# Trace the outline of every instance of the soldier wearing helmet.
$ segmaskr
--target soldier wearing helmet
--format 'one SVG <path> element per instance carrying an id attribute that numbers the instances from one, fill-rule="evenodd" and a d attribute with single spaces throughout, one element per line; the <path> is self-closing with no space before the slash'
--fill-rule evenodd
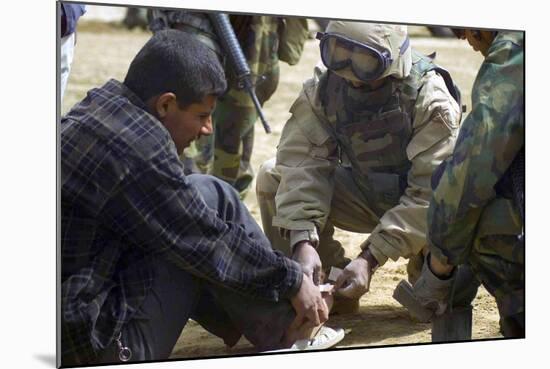
<path id="1" fill-rule="evenodd" d="M 335 266 L 345 269 L 336 283 L 337 296 L 357 307 L 359 298 L 368 291 L 372 273 L 389 258 L 396 260 L 401 257 L 411 258 L 408 268 L 409 278 L 413 281 L 418 277 L 422 263 L 422 251 L 426 246 L 426 217 L 431 194 L 430 179 L 433 171 L 453 150 L 461 117 L 459 93 L 447 71 L 437 66 L 431 58 L 422 55 L 411 49 L 406 26 L 357 22 L 332 21 L 324 33 L 319 33 L 321 63 L 315 69 L 313 78 L 306 81 L 298 98 L 289 111 L 293 114 L 284 127 L 275 158 L 262 164 L 257 181 L 257 191 L 264 230 L 274 246 L 292 256 L 317 283 L 321 280 L 322 270 Z M 333 236 L 335 227 L 348 231 L 371 234 L 361 245 L 362 251 L 353 261 L 345 257 L 342 245 Z"/>

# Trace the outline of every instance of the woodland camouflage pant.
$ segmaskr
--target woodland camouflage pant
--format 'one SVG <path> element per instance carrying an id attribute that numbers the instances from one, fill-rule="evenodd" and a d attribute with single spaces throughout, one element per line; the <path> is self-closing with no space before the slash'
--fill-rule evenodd
<path id="1" fill-rule="evenodd" d="M 491 202 L 485 210 L 479 225 L 469 258 L 469 262 L 476 276 L 491 295 L 495 297 L 498 306 L 500 317 L 500 324 L 503 335 L 516 337 L 524 336 L 525 320 L 525 265 L 524 242 L 518 236 L 521 232 L 521 220 L 510 210 L 513 206 L 511 200 L 500 198 Z M 498 228 L 493 229 L 490 224 L 495 224 L 498 216 Z M 506 227 L 501 226 L 504 221 L 509 222 Z M 503 228 L 507 234 L 503 234 Z"/>

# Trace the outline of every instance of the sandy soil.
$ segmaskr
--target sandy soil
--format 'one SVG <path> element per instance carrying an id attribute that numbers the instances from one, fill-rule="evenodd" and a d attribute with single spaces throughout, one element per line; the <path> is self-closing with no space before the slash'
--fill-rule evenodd
<path id="1" fill-rule="evenodd" d="M 357 314 L 331 317 L 327 325 L 346 328 L 347 335 L 337 347 L 373 346 L 430 342 L 430 325 L 413 322 L 407 312 L 392 297 L 393 290 L 399 281 L 406 277 L 405 260 L 390 261 L 375 274 L 371 286 L 371 291 L 361 299 L 361 307 Z M 86 91 L 93 87 L 101 85 L 110 78 L 123 79 L 130 61 L 149 37 L 149 33 L 140 30 L 128 31 L 118 27 L 93 25 L 81 22 L 73 67 L 62 109 L 63 113 L 85 96 Z M 298 65 L 291 67 L 281 62 L 281 81 L 275 94 L 265 105 L 265 114 L 273 129 L 272 135 L 266 135 L 259 123 L 256 127 L 256 139 L 253 159 L 254 169 L 274 155 L 282 127 L 289 116 L 288 109 L 299 92 L 302 82 L 311 75 L 313 66 L 319 61 L 317 43 L 312 40 L 307 42 L 302 59 Z M 419 27 L 412 27 L 412 46 L 425 53 L 437 52 L 437 62 L 449 70 L 462 91 L 464 101 L 470 108 L 470 90 L 482 58 L 471 50 L 465 42 L 453 39 L 438 39 L 430 37 Z M 187 358 L 251 353 L 251 346 L 244 338 L 232 349 L 226 348 L 221 340 L 205 331 L 192 320 L 184 330 L 172 354 L 172 358 Z M 494 300 L 482 287 L 474 301 L 473 320 L 473 339 L 480 339 L 501 337 L 498 331 L 498 313 Z M 337 231 L 337 236 L 345 246 L 347 254 L 353 257 L 358 253 L 359 245 L 367 236 Z M 254 217 L 260 222 L 259 208 L 252 190 L 245 201 Z"/>

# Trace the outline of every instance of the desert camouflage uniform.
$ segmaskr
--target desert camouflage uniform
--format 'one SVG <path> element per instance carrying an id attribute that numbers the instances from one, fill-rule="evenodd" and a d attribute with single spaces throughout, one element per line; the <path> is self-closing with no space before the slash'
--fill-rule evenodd
<path id="1" fill-rule="evenodd" d="M 524 48 L 523 32 L 499 32 L 492 44 L 475 80 L 472 93 L 472 111 L 463 122 L 454 152 L 434 173 L 433 184 L 434 191 L 429 210 L 429 236 L 430 250 L 436 257 L 453 265 L 457 265 L 469 262 L 477 277 L 496 299 L 501 317 L 501 330 L 507 336 L 517 323 L 524 326 L 524 245 L 521 238 L 523 223 L 520 206 L 514 202 L 509 166 L 524 148 Z"/>
<path id="2" fill-rule="evenodd" d="M 452 152 L 458 131 L 461 114 L 458 104 L 451 96 L 443 78 L 433 70 L 435 66 L 430 59 L 412 51 L 412 70 L 406 79 L 387 77 L 384 85 L 374 90 L 352 88 L 339 76 L 318 66 L 313 79 L 306 81 L 299 97 L 290 110 L 292 115 L 283 130 L 276 158 L 263 164 L 257 179 L 257 192 L 264 230 L 274 247 L 288 253 L 290 246 L 307 239 L 318 245 L 317 249 L 324 267 L 336 266 L 343 267 L 349 262 L 340 243 L 333 238 L 334 226 L 348 231 L 371 234 L 360 247 L 368 247 L 381 266 L 389 258 L 396 260 L 400 257 L 417 257 L 426 245 L 426 217 L 431 194 L 430 181 L 433 170 Z M 339 133 L 342 140 L 348 142 L 355 156 L 351 160 L 330 132 L 334 129 Z"/>

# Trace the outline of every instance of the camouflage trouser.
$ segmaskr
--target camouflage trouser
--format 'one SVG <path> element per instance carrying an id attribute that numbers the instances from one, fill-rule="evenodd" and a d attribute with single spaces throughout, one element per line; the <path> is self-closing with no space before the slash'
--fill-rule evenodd
<path id="1" fill-rule="evenodd" d="M 506 336 L 524 336 L 525 325 L 524 321 L 525 307 L 524 295 L 525 287 L 524 247 L 518 236 L 521 232 L 522 223 L 517 214 L 513 209 L 513 204 L 511 200 L 499 198 L 490 203 L 485 209 L 480 221 L 469 258 L 469 262 L 476 276 L 491 295 L 495 297 L 499 311 L 501 332 Z"/>
<path id="2" fill-rule="evenodd" d="M 241 89 L 237 88 L 232 71 L 229 69 L 227 73 L 230 87 L 227 93 L 218 99 L 217 106 L 213 114 L 214 136 L 197 141 L 198 156 L 195 160 L 199 168 L 231 184 L 244 197 L 251 184 L 254 174 L 250 164 L 254 141 L 254 125 L 258 118 L 258 114 L 248 93 Z M 279 81 L 278 46 L 278 18 L 265 16 L 253 16 L 245 39 L 241 40 L 243 51 L 251 71 L 257 97 L 262 106 L 272 95 L 276 89 Z"/>
<path id="3" fill-rule="evenodd" d="M 250 164 L 254 141 L 254 124 L 259 116 L 249 96 L 244 90 L 230 89 L 227 94 L 219 99 L 213 115 L 214 129 L 214 136 L 197 141 L 197 147 L 200 153 L 196 161 L 199 167 L 207 168 L 209 173 L 231 184 L 243 196 L 250 187 L 254 174 Z M 277 86 L 279 78 L 279 65 L 274 65 L 271 69 L 271 73 L 264 76 L 267 77 L 256 86 L 256 93 L 261 104 L 270 98 Z"/>
<path id="4" fill-rule="evenodd" d="M 334 266 L 342 268 L 349 263 L 350 259 L 345 256 L 345 251 L 340 242 L 334 239 L 334 227 L 347 231 L 358 233 L 370 233 L 377 226 L 378 222 L 371 214 L 369 207 L 353 179 L 350 170 L 343 167 L 337 167 L 334 173 L 335 184 L 330 212 L 325 226 L 319 236 L 319 245 L 317 249 L 324 268 Z M 280 182 L 280 175 L 275 169 L 275 158 L 262 163 L 257 178 L 257 193 L 264 232 L 274 248 L 280 250 L 286 254 L 290 254 L 290 247 L 289 240 L 282 238 L 278 228 L 272 226 L 272 219 L 276 212 L 274 199 Z M 423 258 L 420 254 L 418 258 L 413 257 L 407 271 L 417 278 L 422 267 Z"/>

